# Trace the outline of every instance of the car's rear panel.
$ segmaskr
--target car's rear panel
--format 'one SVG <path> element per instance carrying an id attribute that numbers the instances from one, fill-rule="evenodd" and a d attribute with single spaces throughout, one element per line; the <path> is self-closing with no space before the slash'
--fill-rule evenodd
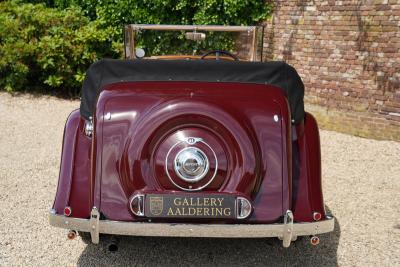
<path id="1" fill-rule="evenodd" d="M 96 134 L 91 137 L 86 136 L 84 132 L 85 119 L 81 118 L 78 110 L 72 112 L 66 123 L 58 189 L 53 207 L 58 214 L 63 214 L 65 208 L 69 206 L 72 210 L 71 216 L 79 218 L 88 218 L 92 205 L 99 205 L 104 214 L 115 219 L 132 220 L 143 220 L 130 213 L 127 202 L 132 194 L 137 191 L 158 192 L 184 192 L 184 190 L 174 188 L 163 175 L 163 169 L 158 168 L 159 176 L 153 174 L 143 175 L 140 166 L 148 166 L 153 157 L 148 151 L 138 168 L 138 160 L 133 164 L 136 178 L 129 178 L 120 166 L 126 164 L 120 160 L 123 142 L 129 137 L 129 129 L 137 131 L 135 140 L 145 142 L 150 135 L 148 127 L 156 127 L 153 122 L 137 124 L 139 117 L 147 116 L 156 109 L 154 105 L 175 101 L 174 105 L 189 106 L 181 111 L 189 114 L 194 111 L 193 101 L 206 103 L 207 107 L 196 111 L 211 114 L 216 127 L 221 124 L 221 120 L 212 114 L 211 105 L 216 110 L 221 109 L 232 113 L 231 117 L 236 119 L 242 134 L 249 134 L 251 139 L 250 151 L 257 156 L 258 165 L 248 163 L 250 169 L 246 184 L 232 184 L 240 175 L 233 176 L 226 171 L 221 171 L 215 182 L 200 192 L 221 192 L 244 194 L 250 196 L 256 212 L 245 222 L 258 222 L 275 220 L 286 207 L 291 206 L 296 221 L 310 222 L 314 220 L 313 216 L 315 212 L 322 214 L 322 220 L 325 215 L 321 184 L 320 148 L 317 123 L 311 114 L 306 114 L 305 120 L 296 126 L 296 134 L 293 138 L 293 176 L 292 180 L 293 186 L 291 203 L 287 203 L 290 197 L 288 193 L 290 179 L 284 165 L 280 169 L 280 164 L 287 164 L 285 160 L 289 154 L 285 141 L 288 137 L 279 137 L 282 133 L 287 135 L 287 120 L 283 115 L 283 123 L 271 122 L 271 114 L 276 115 L 277 106 L 286 104 L 279 91 L 272 87 L 258 85 L 195 83 L 121 83 L 112 85 L 102 95 L 98 106 Z M 223 144 L 228 152 L 234 147 L 238 154 L 243 152 L 227 138 L 223 138 Z M 113 115 L 111 120 L 104 122 L 103 117 L 108 108 Z M 218 131 L 225 127 L 217 127 L 218 135 L 231 136 L 228 132 Z M 165 111 L 166 116 L 176 114 L 176 110 Z M 231 183 L 224 183 L 227 175 L 232 177 Z M 239 113 L 252 115 L 244 120 Z M 265 110 L 265 114 L 255 115 L 257 110 Z M 100 148 L 104 139 L 107 150 Z M 105 171 L 110 174 L 105 176 L 102 166 L 107 167 Z M 194 196 L 199 192 L 186 192 Z M 282 198 L 282 202 L 278 199 L 277 194 Z M 240 92 L 239 88 L 248 89 Z M 110 184 L 114 189 L 107 189 Z M 225 88 L 230 94 L 224 93 Z M 109 158 L 106 163 L 104 156 Z M 286 112 L 285 108 L 278 110 Z M 161 120 L 166 117 L 160 116 Z M 275 177 L 280 177 L 279 181 Z"/>
<path id="2" fill-rule="evenodd" d="M 264 85 L 232 83 L 182 82 L 123 82 L 110 85 L 100 94 L 96 110 L 94 148 L 96 159 L 93 163 L 94 193 L 94 204 L 107 219 L 128 221 L 147 220 L 147 216 L 137 217 L 130 210 L 129 203 L 132 196 L 139 193 L 144 195 L 158 193 L 191 196 L 221 194 L 245 197 L 251 201 L 254 211 L 245 222 L 264 223 L 278 221 L 287 210 L 291 208 L 291 156 L 290 115 L 286 98 L 281 90 L 272 86 Z M 209 176 L 196 183 L 188 183 L 176 176 L 171 165 L 179 146 L 187 146 L 178 142 L 190 137 L 197 138 L 203 141 L 196 144 L 210 159 Z M 159 219 L 162 220 L 191 221 L 185 217 Z M 228 222 L 228 219 L 212 221 Z"/>

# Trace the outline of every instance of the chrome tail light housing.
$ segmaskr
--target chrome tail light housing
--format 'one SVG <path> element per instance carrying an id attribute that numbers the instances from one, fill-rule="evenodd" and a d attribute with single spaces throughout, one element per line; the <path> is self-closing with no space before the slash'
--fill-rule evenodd
<path id="1" fill-rule="evenodd" d="M 130 208 L 133 214 L 137 216 L 142 217 L 144 216 L 144 210 L 145 196 L 142 194 L 137 194 L 132 197 L 130 203 Z"/>
<path id="2" fill-rule="evenodd" d="M 250 201 L 243 197 L 237 197 L 236 201 L 237 209 L 237 219 L 243 219 L 248 218 L 252 211 L 252 206 L 250 202 Z"/>

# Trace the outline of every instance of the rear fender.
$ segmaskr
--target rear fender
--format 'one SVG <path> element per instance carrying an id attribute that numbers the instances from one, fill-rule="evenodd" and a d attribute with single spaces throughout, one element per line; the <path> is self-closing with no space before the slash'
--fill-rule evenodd
<path id="1" fill-rule="evenodd" d="M 91 147 L 91 138 L 87 137 L 84 132 L 84 127 L 85 121 L 80 115 L 79 110 L 74 110 L 69 116 L 66 123 L 64 131 L 60 170 L 57 191 L 53 206 L 57 214 L 63 214 L 65 207 L 70 207 L 72 211 L 71 216 L 79 218 L 88 218 L 90 214 L 90 187 Z"/>
<path id="2" fill-rule="evenodd" d="M 294 219 L 297 221 L 308 222 L 313 221 L 313 213 L 317 212 L 323 215 L 321 219 L 325 219 L 325 213 L 321 182 L 321 162 L 320 141 L 318 127 L 316 120 L 311 114 L 307 113 L 306 114 L 304 122 L 296 126 L 297 139 L 297 147 L 299 158 L 299 173 L 294 175 L 293 180 L 293 207 Z"/>

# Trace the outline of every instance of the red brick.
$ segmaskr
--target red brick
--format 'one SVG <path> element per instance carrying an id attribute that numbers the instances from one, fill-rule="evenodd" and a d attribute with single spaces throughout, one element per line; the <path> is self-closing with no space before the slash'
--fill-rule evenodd
<path id="1" fill-rule="evenodd" d="M 367 109 L 369 113 L 365 113 L 363 119 L 367 120 L 369 116 L 378 120 L 370 120 L 370 125 L 378 125 L 382 128 L 393 127 L 394 116 L 388 113 L 398 113 L 400 108 L 400 91 L 393 93 L 400 88 L 400 76 L 396 76 L 400 71 L 400 5 L 398 0 L 389 0 L 386 5 L 380 0 L 373 0 L 365 1 L 359 6 L 352 1 L 346 0 L 340 5 L 333 0 L 323 1 L 306 1 L 306 9 L 298 4 L 298 0 L 277 1 L 278 8 L 275 15 L 274 26 L 269 27 L 264 42 L 270 45 L 265 50 L 266 57 L 286 60 L 295 67 L 303 78 L 306 85 L 306 102 L 327 106 L 344 110 L 354 110 L 349 114 L 356 114 L 362 109 Z M 388 136 L 395 135 L 392 130 Z M 344 97 L 343 92 L 348 92 Z M 384 136 L 384 132 L 379 135 Z"/>

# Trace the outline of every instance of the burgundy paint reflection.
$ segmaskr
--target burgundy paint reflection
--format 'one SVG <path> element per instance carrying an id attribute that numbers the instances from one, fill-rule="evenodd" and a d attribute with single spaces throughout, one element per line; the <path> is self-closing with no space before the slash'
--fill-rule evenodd
<path id="1" fill-rule="evenodd" d="M 312 221 L 312 212 L 317 211 L 324 215 L 324 210 L 321 185 L 320 150 L 317 124 L 311 115 L 307 114 L 304 123 L 296 126 L 300 167 L 299 174 L 294 177 L 296 186 L 292 200 L 292 167 L 290 117 L 287 100 L 280 89 L 268 85 L 183 82 L 144 82 L 142 83 L 119 83 L 109 86 L 100 94 L 94 119 L 95 133 L 91 140 L 83 133 L 84 121 L 80 116 L 78 110 L 72 112 L 66 123 L 59 182 L 54 207 L 58 214 L 62 214 L 65 206 L 72 206 L 72 217 L 88 218 L 92 206 L 99 207 L 101 211 L 108 219 L 130 221 L 143 220 L 132 215 L 128 207 L 129 198 L 136 192 L 163 193 L 184 192 L 173 184 L 166 174 L 164 166 L 165 157 L 169 149 L 183 137 L 195 136 L 204 139 L 214 150 L 218 159 L 217 175 L 211 183 L 198 192 L 235 194 L 251 199 L 255 210 L 251 217 L 242 222 L 249 223 L 263 223 L 277 221 L 287 209 L 293 209 L 295 221 Z M 185 188 L 189 184 L 174 176 L 174 181 Z M 173 177 L 172 167 L 170 163 L 168 169 Z M 279 121 L 274 121 L 274 115 L 278 115 Z M 110 121 L 106 115 L 109 111 L 111 115 Z M 191 186 L 202 186 L 201 182 Z M 212 160 L 212 156 L 208 154 L 208 158 Z"/>
<path id="2" fill-rule="evenodd" d="M 102 165 L 97 170 L 96 177 L 101 177 L 101 210 L 108 218 L 116 220 L 131 220 L 135 219 L 127 207 L 129 198 L 136 191 L 152 191 L 161 192 L 167 190 L 183 191 L 172 184 L 164 170 L 164 158 L 168 151 L 178 141 L 178 135 L 201 137 L 213 147 L 217 152 L 222 163 L 218 166 L 217 176 L 210 185 L 204 188 L 201 192 L 223 192 L 233 194 L 243 194 L 254 200 L 254 212 L 250 221 L 269 222 L 277 220 L 288 207 L 281 202 L 289 203 L 289 189 L 283 189 L 283 180 L 290 180 L 290 172 L 283 170 L 282 161 L 287 161 L 288 156 L 282 145 L 288 132 L 289 116 L 287 102 L 281 90 L 270 86 L 249 84 L 171 82 L 167 83 L 120 83 L 109 86 L 100 96 L 96 116 L 100 122 L 96 130 L 101 131 L 102 145 L 97 145 L 98 151 L 102 148 L 102 157 L 98 157 L 96 165 Z M 287 118 L 276 122 L 272 119 L 274 115 Z M 112 120 L 100 119 L 109 112 Z M 179 185 L 187 187 L 184 181 L 178 181 Z"/>

